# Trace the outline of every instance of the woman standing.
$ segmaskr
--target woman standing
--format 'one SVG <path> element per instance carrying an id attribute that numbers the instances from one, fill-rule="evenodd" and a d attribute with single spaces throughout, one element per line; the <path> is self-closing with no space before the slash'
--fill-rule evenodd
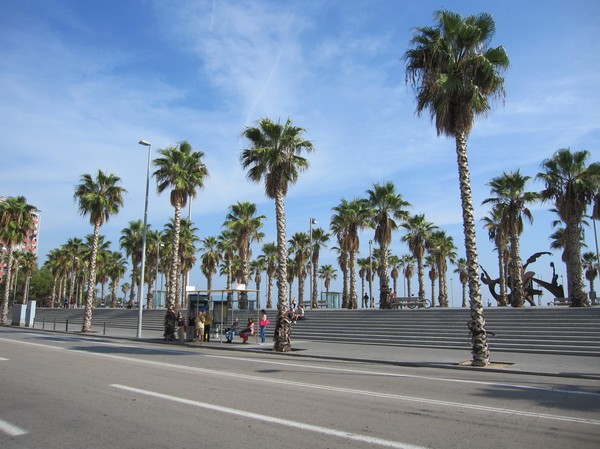
<path id="1" fill-rule="evenodd" d="M 265 309 L 261 310 L 259 319 L 260 333 L 261 343 L 265 343 L 266 341 L 266 328 L 270 323 L 270 322 L 267 317 L 267 316 Z"/>

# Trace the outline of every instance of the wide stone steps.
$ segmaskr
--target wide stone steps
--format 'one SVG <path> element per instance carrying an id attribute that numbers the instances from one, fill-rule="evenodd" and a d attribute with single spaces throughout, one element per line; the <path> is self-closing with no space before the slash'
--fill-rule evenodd
<path id="1" fill-rule="evenodd" d="M 292 325 L 292 340 L 304 340 L 376 345 L 447 348 L 470 348 L 468 325 L 470 314 L 468 309 L 439 309 L 363 310 L 322 309 L 306 311 L 307 319 Z M 537 308 L 529 307 L 523 309 L 501 308 L 486 309 L 484 313 L 491 351 L 501 351 L 600 356 L 600 307 L 584 308 L 552 307 Z M 65 319 L 69 319 L 69 329 L 75 331 L 83 319 L 83 309 L 38 309 L 36 313 L 36 327 L 41 328 L 43 321 L 46 329 L 51 329 L 56 320 L 56 330 L 64 330 Z M 137 328 L 138 310 L 108 309 L 94 309 L 93 324 L 96 329 L 104 325 L 117 328 Z M 143 311 L 143 330 L 162 331 L 165 313 L 164 309 Z M 272 324 L 268 329 L 272 332 L 276 317 L 276 310 L 268 310 L 268 316 Z M 235 311 L 241 322 L 245 322 L 249 311 Z M 254 316 L 256 312 L 249 312 Z"/>

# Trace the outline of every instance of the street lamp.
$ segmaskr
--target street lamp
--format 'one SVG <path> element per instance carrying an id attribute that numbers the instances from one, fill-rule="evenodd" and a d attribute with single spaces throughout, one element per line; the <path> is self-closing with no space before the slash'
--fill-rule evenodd
<path id="1" fill-rule="evenodd" d="M 313 224 L 317 224 L 317 220 L 311 217 L 309 221 L 310 237 L 310 248 L 309 271 L 310 293 L 310 304 L 312 309 L 313 303 L 313 296 L 314 292 L 313 285 L 313 244 L 312 237 L 313 227 L 312 229 Z"/>
<path id="2" fill-rule="evenodd" d="M 142 252 L 141 269 L 138 293 L 139 296 L 138 301 L 138 309 L 137 338 L 142 338 L 142 322 L 143 300 L 143 291 L 145 270 L 146 256 L 147 225 L 148 196 L 149 192 L 150 161 L 151 157 L 151 143 L 141 139 L 138 144 L 148 147 L 147 164 L 147 169 L 144 212 L 142 246 Z"/>
<path id="3" fill-rule="evenodd" d="M 373 271 L 372 264 L 372 247 L 373 241 L 369 239 L 369 288 L 370 304 L 371 308 L 374 308 L 374 302 L 372 288 Z"/>

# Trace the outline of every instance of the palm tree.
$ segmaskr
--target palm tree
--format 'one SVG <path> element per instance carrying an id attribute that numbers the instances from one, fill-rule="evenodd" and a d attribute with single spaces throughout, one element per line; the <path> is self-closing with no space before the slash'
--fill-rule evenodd
<path id="1" fill-rule="evenodd" d="M 293 125 L 289 119 L 283 124 L 274 122 L 268 118 L 260 119 L 258 127 L 249 127 L 244 130 L 243 135 L 250 143 L 250 147 L 242 151 L 240 159 L 243 168 L 248 169 L 247 178 L 254 182 L 259 182 L 264 178 L 266 196 L 275 200 L 277 236 L 278 268 L 277 278 L 278 298 L 278 314 L 275 330 L 274 349 L 279 352 L 286 352 L 291 350 L 290 334 L 291 328 L 287 313 L 286 295 L 287 291 L 286 279 L 287 273 L 287 247 L 285 205 L 285 199 L 289 186 L 297 182 L 300 172 L 308 168 L 308 160 L 301 156 L 303 151 L 309 152 L 313 151 L 313 144 L 303 138 L 304 129 Z"/>
<path id="2" fill-rule="evenodd" d="M 369 305 L 367 299 L 364 297 L 365 293 L 365 281 L 368 277 L 370 273 L 370 258 L 357 258 L 358 274 L 361 281 L 361 288 L 362 308 L 368 308 Z"/>
<path id="3" fill-rule="evenodd" d="M 597 257 L 595 253 L 589 251 L 582 254 L 582 262 L 584 266 L 585 270 L 585 276 L 589 283 L 589 299 L 595 299 L 596 295 L 594 289 L 594 282 L 598 274 L 598 270 Z"/>
<path id="4" fill-rule="evenodd" d="M 240 202 L 231 205 L 223 225 L 228 229 L 232 231 L 239 254 L 241 265 L 241 275 L 240 283 L 247 285 L 250 278 L 250 260 L 252 256 L 250 246 L 252 242 L 260 242 L 264 236 L 260 230 L 266 217 L 263 215 L 257 215 L 257 208 L 256 204 L 248 202 Z M 239 309 L 247 309 L 248 305 L 247 293 L 242 293 L 240 299 Z"/>
<path id="5" fill-rule="evenodd" d="M 438 228 L 426 220 L 424 214 L 419 214 L 409 218 L 406 222 L 402 224 L 407 233 L 403 236 L 402 241 L 406 242 L 413 256 L 417 262 L 417 269 L 419 289 L 419 302 L 422 303 L 425 301 L 425 290 L 424 279 L 423 260 L 432 232 Z"/>
<path id="6" fill-rule="evenodd" d="M 137 220 L 135 221 L 130 221 L 128 227 L 121 230 L 121 236 L 119 240 L 121 249 L 124 249 L 126 255 L 131 258 L 131 265 L 132 269 L 131 274 L 131 287 L 130 292 L 129 307 L 133 309 L 135 298 L 135 287 L 137 284 L 139 267 L 142 259 L 143 233 L 143 224 L 142 220 Z"/>
<path id="7" fill-rule="evenodd" d="M 495 24 L 491 15 L 485 14 L 463 18 L 459 14 L 448 11 L 437 11 L 436 16 L 436 27 L 419 27 L 411 42 L 415 47 L 404 54 L 407 65 L 407 79 L 417 92 L 417 111 L 420 115 L 426 108 L 434 121 L 438 135 L 443 134 L 455 138 L 457 156 L 466 251 L 469 270 L 469 292 L 471 300 L 471 320 L 469 324 L 472 333 L 473 365 L 489 365 L 489 350 L 483 315 L 483 306 L 480 280 L 478 274 L 478 261 L 475 222 L 467 150 L 467 140 L 476 116 L 486 114 L 491 108 L 491 98 L 504 95 L 504 79 L 499 73 L 509 66 L 509 59 L 504 47 L 488 48 L 495 31 Z"/>
<path id="8" fill-rule="evenodd" d="M 201 246 L 200 251 L 202 252 L 201 257 L 201 270 L 207 281 L 207 290 L 209 290 L 208 299 L 211 300 L 212 281 L 213 277 L 217 272 L 217 269 L 221 260 L 221 256 L 218 250 L 218 239 L 212 235 L 201 240 Z"/>
<path id="9" fill-rule="evenodd" d="M 385 309 L 390 308 L 389 300 L 390 294 L 388 267 L 388 249 L 392 239 L 392 232 L 396 230 L 398 226 L 395 220 L 405 221 L 409 216 L 405 208 L 411 205 L 403 199 L 402 195 L 396 192 L 394 183 L 388 181 L 383 184 L 374 184 L 373 189 L 367 190 L 369 206 L 373 209 L 372 225 L 375 229 L 374 239 L 380 247 L 380 308 Z"/>
<path id="10" fill-rule="evenodd" d="M 160 247 L 163 246 L 163 235 L 161 231 L 157 230 L 149 230 L 147 232 L 146 262 L 148 269 L 145 274 L 146 282 L 148 283 L 147 300 L 147 308 L 150 309 L 154 308 L 154 299 L 155 291 L 154 286 L 157 279 L 158 278 L 160 258 Z"/>
<path id="11" fill-rule="evenodd" d="M 123 204 L 123 196 L 126 190 L 119 186 L 120 178 L 112 174 L 106 174 L 99 170 L 95 179 L 90 174 L 84 174 L 81 178 L 81 182 L 75 189 L 74 198 L 78 203 L 78 208 L 81 215 L 90 217 L 90 222 L 94 227 L 92 246 L 89 262 L 89 267 L 86 302 L 82 330 L 82 334 L 91 332 L 94 293 L 96 282 L 96 260 L 100 228 L 112 215 L 116 215 Z"/>
<path id="12" fill-rule="evenodd" d="M 398 292 L 398 286 L 399 270 L 402 265 L 402 261 L 399 257 L 395 255 L 391 255 L 388 261 L 390 268 L 391 266 L 390 276 L 392 279 L 392 290 L 397 296 Z"/>
<path id="13" fill-rule="evenodd" d="M 331 218 L 332 229 L 341 230 L 343 236 L 340 242 L 342 249 L 348 253 L 348 263 L 350 278 L 350 286 L 347 308 L 352 309 L 357 309 L 356 273 L 356 253 L 358 252 L 360 244 L 359 237 L 359 232 L 370 225 L 373 213 L 365 199 L 356 199 L 349 201 L 342 199 L 339 205 L 331 209 L 336 213 Z"/>
<path id="14" fill-rule="evenodd" d="M 579 307 L 588 304 L 584 288 L 581 249 L 582 222 L 588 206 L 593 204 L 594 218 L 600 210 L 600 163 L 593 163 L 586 165 L 591 153 L 585 150 L 573 152 L 568 149 L 561 149 L 554 153 L 553 157 L 544 161 L 541 166 L 542 171 L 537 175 L 537 179 L 543 182 L 545 187 L 540 193 L 542 201 L 547 202 L 552 201 L 561 220 L 565 225 L 565 245 L 566 255 L 568 295 L 572 306 Z"/>
<path id="15" fill-rule="evenodd" d="M 298 280 L 298 304 L 304 307 L 304 289 L 307 272 L 307 262 L 310 257 L 310 238 L 308 234 L 304 232 L 295 232 L 289 240 L 289 253 L 294 255 L 295 264 L 296 270 L 295 275 Z"/>
<path id="16" fill-rule="evenodd" d="M 44 267 L 49 270 L 52 276 L 52 282 L 50 304 L 50 308 L 54 308 L 57 304 L 57 293 L 58 279 L 61 272 L 62 272 L 63 266 L 60 260 L 61 255 L 60 254 L 61 250 L 56 248 L 49 251 L 47 255 L 47 259 L 45 263 L 44 262 Z M 57 305 L 60 307 L 60 304 Z"/>
<path id="17" fill-rule="evenodd" d="M 510 240 L 511 256 L 511 261 L 509 265 L 511 269 L 511 306 L 521 308 L 524 304 L 524 293 L 523 289 L 519 239 L 523 231 L 523 216 L 533 223 L 533 216 L 526 205 L 538 200 L 538 194 L 534 192 L 529 192 L 525 190 L 530 177 L 521 175 L 519 170 L 509 173 L 505 172 L 500 176 L 494 178 L 488 184 L 491 188 L 492 197 L 485 199 L 482 204 L 492 204 L 494 209 L 497 209 L 502 221 L 502 227 L 506 229 Z"/>
<path id="18" fill-rule="evenodd" d="M 439 284 L 439 303 L 440 307 L 448 307 L 447 271 L 448 259 L 452 264 L 456 257 L 455 249 L 456 249 L 452 237 L 447 235 L 443 230 L 432 232 L 431 239 L 429 245 L 429 251 L 434 257 L 437 268 Z"/>
<path id="19" fill-rule="evenodd" d="M 179 309 L 180 305 L 179 299 L 183 297 L 181 307 L 187 307 L 187 297 L 185 293 L 188 274 L 191 270 L 196 262 L 196 254 L 197 250 L 196 245 L 200 240 L 196 234 L 198 230 L 190 219 L 182 219 L 180 223 L 179 242 L 178 258 L 180 262 L 179 266 L 180 270 L 177 277 L 177 286 L 178 288 L 176 298 L 175 307 Z M 165 228 L 165 237 L 173 242 L 174 236 L 174 228 L 175 226 L 171 218 L 171 223 L 168 223 Z M 182 289 L 181 285 L 184 285 Z"/>
<path id="20" fill-rule="evenodd" d="M 439 276 L 438 269 L 435 256 L 431 254 L 429 254 L 425 257 L 423 267 L 425 268 L 429 268 L 428 274 L 431 284 L 431 306 L 435 308 L 435 286 Z M 441 301 L 441 296 L 439 305 L 442 306 Z"/>
<path id="21" fill-rule="evenodd" d="M 316 228 L 312 230 L 312 248 L 311 253 L 312 255 L 310 267 L 312 271 L 312 287 L 311 308 L 314 309 L 318 308 L 318 287 L 317 283 L 320 254 L 321 248 L 325 248 L 330 238 L 330 234 L 326 233 L 322 228 Z"/>
<path id="22" fill-rule="evenodd" d="M 131 289 L 131 285 L 128 283 L 123 283 L 121 287 L 121 290 L 124 296 L 122 305 L 124 305 L 127 294 Z"/>
<path id="23" fill-rule="evenodd" d="M 326 298 L 330 297 L 329 296 L 329 292 L 331 284 L 331 281 L 337 279 L 337 274 L 336 269 L 331 265 L 327 264 L 320 267 L 318 274 L 319 278 L 324 280 L 324 284 L 326 291 Z"/>
<path id="24" fill-rule="evenodd" d="M 467 262 L 465 258 L 459 258 L 456 263 L 457 267 L 453 272 L 459 274 L 459 280 L 462 286 L 462 307 L 467 307 L 467 289 L 468 275 Z"/>
<path id="25" fill-rule="evenodd" d="M 501 210 L 498 208 L 492 208 L 488 216 L 483 217 L 484 227 L 488 232 L 489 240 L 494 242 L 498 256 L 499 277 L 500 289 L 500 296 L 498 300 L 498 306 L 507 306 L 507 295 L 505 262 L 508 256 L 507 251 L 507 231 L 502 220 Z"/>
<path id="26" fill-rule="evenodd" d="M 112 251 L 108 256 L 105 267 L 106 273 L 111 281 L 111 296 L 110 307 L 112 308 L 116 307 L 117 291 L 119 282 L 125 274 L 127 269 L 127 261 L 123 255 L 123 254 L 117 251 Z"/>
<path id="27" fill-rule="evenodd" d="M 28 299 L 29 287 L 32 272 L 37 266 L 37 256 L 33 253 L 25 251 L 21 255 L 19 262 L 22 267 L 25 281 L 23 288 L 22 297 L 22 304 L 27 304 Z"/>
<path id="28" fill-rule="evenodd" d="M 276 274 L 277 262 L 277 245 L 273 242 L 263 244 L 262 249 L 262 254 L 258 257 L 264 260 L 265 269 L 267 276 L 266 308 L 272 308 L 272 296 L 273 278 Z"/>
<path id="29" fill-rule="evenodd" d="M 154 160 L 153 164 L 156 169 L 153 174 L 157 181 L 157 192 L 160 194 L 170 188 L 170 202 L 174 209 L 174 232 L 170 258 L 171 262 L 170 272 L 167 276 L 169 288 L 169 292 L 167 300 L 167 306 L 175 306 L 178 291 L 177 286 L 180 273 L 179 244 L 181 220 L 181 209 L 185 207 L 188 201 L 196 197 L 198 189 L 203 188 L 205 180 L 209 174 L 208 170 L 202 160 L 204 153 L 200 151 L 193 151 L 191 146 L 187 141 L 183 141 L 177 146 L 159 150 L 160 157 Z"/>
<path id="30" fill-rule="evenodd" d="M 260 289 L 262 278 L 262 274 L 266 268 L 266 261 L 260 257 L 255 259 L 250 262 L 250 272 L 253 277 L 255 284 L 256 290 L 258 291 L 256 299 L 257 303 L 256 307 L 259 309 L 261 308 L 260 303 Z"/>
<path id="31" fill-rule="evenodd" d="M 233 264 L 235 256 L 235 242 L 233 232 L 226 228 L 218 237 L 218 251 L 220 252 L 221 256 L 220 274 L 226 276 L 226 289 L 230 289 L 233 281 Z M 231 302 L 232 298 L 231 293 L 227 293 L 227 299 L 228 303 L 231 307 Z"/>
<path id="32" fill-rule="evenodd" d="M 286 280 L 289 287 L 289 292 L 288 305 L 291 307 L 293 299 L 292 290 L 293 283 L 297 273 L 296 262 L 294 258 L 288 258 L 287 263 L 287 271 Z"/>
<path id="33" fill-rule="evenodd" d="M 13 262 L 13 255 L 15 247 L 24 241 L 34 222 L 34 214 L 37 209 L 33 206 L 28 204 L 25 197 L 20 196 L 18 197 L 9 197 L 0 203 L 0 241 L 7 249 L 6 267 L 8 267 L 4 281 L 4 293 L 2 301 L 2 308 L 0 320 L 0 324 L 7 324 L 10 287 L 11 283 L 11 275 L 10 268 Z"/>

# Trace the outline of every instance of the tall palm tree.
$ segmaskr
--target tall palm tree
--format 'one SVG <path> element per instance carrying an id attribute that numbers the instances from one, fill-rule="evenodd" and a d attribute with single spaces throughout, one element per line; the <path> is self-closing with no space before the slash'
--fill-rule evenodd
<path id="1" fill-rule="evenodd" d="M 373 212 L 366 200 L 362 199 L 355 199 L 351 201 L 342 199 L 339 205 L 331 209 L 335 212 L 331 219 L 332 228 L 337 234 L 341 229 L 342 233 L 341 248 L 348 253 L 348 263 L 350 278 L 350 287 L 347 307 L 350 309 L 356 309 L 358 304 L 356 286 L 356 255 L 360 247 L 359 232 L 365 228 L 371 225 L 371 221 Z"/>
<path id="2" fill-rule="evenodd" d="M 395 255 L 390 255 L 388 262 L 391 268 L 390 272 L 390 276 L 392 280 L 392 290 L 397 296 L 398 292 L 398 286 L 399 270 L 402 265 L 402 261 L 399 257 Z"/>
<path id="3" fill-rule="evenodd" d="M 367 190 L 368 198 L 368 204 L 373 209 L 372 225 L 375 229 L 374 239 L 381 249 L 379 262 L 380 264 L 380 308 L 385 309 L 390 308 L 389 297 L 390 299 L 390 291 L 388 269 L 388 249 L 392 239 L 392 232 L 399 228 L 395 220 L 405 221 L 410 216 L 405 209 L 411 204 L 404 200 L 401 194 L 397 193 L 393 182 L 389 181 L 383 184 L 374 184 L 373 189 Z"/>
<path id="4" fill-rule="evenodd" d="M 204 152 L 198 151 L 193 151 L 192 147 L 186 140 L 178 145 L 159 150 L 160 157 L 154 160 L 153 164 L 156 169 L 153 174 L 157 182 L 157 192 L 160 194 L 170 189 L 170 202 L 174 209 L 174 233 L 170 258 L 171 262 L 170 271 L 167 276 L 169 287 L 167 306 L 175 306 L 178 292 L 177 286 L 180 273 L 179 243 L 181 220 L 181 209 L 185 207 L 188 201 L 196 197 L 198 189 L 203 188 L 205 181 L 209 174 L 208 170 L 203 161 Z"/>
<path id="5" fill-rule="evenodd" d="M 52 282 L 50 303 L 49 307 L 54 309 L 57 305 L 60 307 L 57 300 L 58 296 L 57 295 L 58 278 L 61 271 L 62 265 L 60 262 L 60 249 L 55 248 L 51 250 L 47 253 L 46 260 L 44 264 L 44 267 L 49 270 L 52 276 Z"/>
<path id="6" fill-rule="evenodd" d="M 286 352 L 291 350 L 290 334 L 291 330 L 291 324 L 287 316 L 287 306 L 286 299 L 287 287 L 286 283 L 287 269 L 287 247 L 285 205 L 285 199 L 289 186 L 297 181 L 300 173 L 308 168 L 308 160 L 300 155 L 305 151 L 310 152 L 314 150 L 311 142 L 303 138 L 305 129 L 293 125 L 289 119 L 283 124 L 274 122 L 270 119 L 264 118 L 259 121 L 258 127 L 249 127 L 244 130 L 243 135 L 250 143 L 250 147 L 242 151 L 240 159 L 243 168 L 248 169 L 247 178 L 254 182 L 259 182 L 264 179 L 266 196 L 275 200 L 277 236 L 278 266 L 277 282 L 278 294 L 278 314 L 275 330 L 274 349 L 279 352 Z"/>
<path id="7" fill-rule="evenodd" d="M 135 286 L 138 285 L 138 273 L 142 257 L 143 235 L 143 224 L 142 220 L 129 221 L 128 227 L 121 230 L 121 236 L 119 240 L 121 249 L 124 249 L 126 255 L 131 258 L 131 284 L 129 303 L 129 307 L 133 309 L 135 298 Z"/>
<path id="8" fill-rule="evenodd" d="M 154 286 L 157 279 L 160 268 L 159 266 L 160 260 L 160 248 L 163 244 L 163 233 L 159 230 L 153 230 L 149 229 L 147 233 L 146 260 L 147 267 L 148 269 L 145 274 L 146 282 L 148 283 L 147 300 L 147 308 L 150 309 L 154 308 L 154 300 L 155 290 Z"/>
<path id="9" fill-rule="evenodd" d="M 492 48 L 488 47 L 495 32 L 495 24 L 491 15 L 485 14 L 463 18 L 459 14 L 448 11 L 438 11 L 435 16 L 437 22 L 435 27 L 419 27 L 410 43 L 415 46 L 405 53 L 407 68 L 407 80 L 415 88 L 417 96 L 417 110 L 419 114 L 428 109 L 435 124 L 438 135 L 444 134 L 455 139 L 457 156 L 465 241 L 469 278 L 469 292 L 471 300 L 471 320 L 469 324 L 472 336 L 473 365 L 489 365 L 489 350 L 484 318 L 480 279 L 478 275 L 478 261 L 475 222 L 467 150 L 467 140 L 476 116 L 484 115 L 490 111 L 492 98 L 504 95 L 504 78 L 499 74 L 510 65 L 508 55 L 502 46 Z"/>
<path id="10" fill-rule="evenodd" d="M 88 174 L 82 175 L 80 184 L 76 186 L 74 198 L 78 203 L 79 213 L 84 216 L 89 215 L 90 221 L 94 228 L 91 254 L 89 260 L 89 267 L 86 302 L 82 327 L 82 334 L 91 332 L 93 304 L 96 281 L 96 259 L 101 226 L 113 215 L 116 215 L 123 204 L 123 196 L 126 190 L 119 185 L 120 178 L 112 174 L 106 174 L 99 169 L 95 178 Z"/>
<path id="11" fill-rule="evenodd" d="M 217 273 L 217 269 L 221 260 L 221 255 L 218 249 L 218 239 L 212 235 L 201 240 L 201 270 L 207 281 L 207 288 L 209 291 L 209 300 L 212 299 L 211 293 L 213 276 Z"/>
<path id="12" fill-rule="evenodd" d="M 325 248 L 330 238 L 330 234 L 326 233 L 322 228 L 316 228 L 312 230 L 312 244 L 310 269 L 312 270 L 312 286 L 311 308 L 314 309 L 318 308 L 318 286 L 317 282 L 320 254 L 321 248 Z"/>
<path id="13" fill-rule="evenodd" d="M 431 306 L 435 308 L 435 288 L 436 282 L 439 277 L 438 267 L 436 263 L 436 259 L 434 255 L 430 254 L 425 256 L 423 267 L 425 268 L 429 268 L 428 275 L 429 279 L 431 283 Z M 442 306 L 441 301 L 441 296 L 439 305 Z"/>
<path id="14" fill-rule="evenodd" d="M 553 202 L 561 220 L 565 225 L 565 240 L 568 294 L 572 306 L 579 307 L 588 304 L 583 281 L 583 271 L 581 253 L 582 222 L 589 205 L 593 205 L 594 218 L 600 209 L 600 163 L 596 162 L 586 165 L 591 153 L 585 150 L 572 152 L 568 149 L 560 149 L 551 158 L 547 159 L 541 164 L 541 172 L 537 174 L 537 179 L 543 182 L 545 187 L 540 193 L 541 199 L 545 202 Z"/>
<path id="15" fill-rule="evenodd" d="M 233 278 L 233 266 L 235 255 L 235 238 L 232 231 L 228 229 L 224 229 L 218 237 L 218 251 L 220 252 L 221 256 L 220 274 L 225 275 L 226 281 L 226 289 L 231 289 Z M 231 293 L 227 293 L 227 300 L 231 307 L 231 302 L 232 298 Z"/>
<path id="16" fill-rule="evenodd" d="M 430 222 L 426 220 L 424 214 L 418 214 L 409 218 L 402 226 L 406 229 L 406 234 L 402 237 L 402 241 L 406 242 L 410 251 L 417 262 L 417 270 L 419 289 L 419 302 L 422 303 L 425 301 L 425 292 L 423 259 L 432 233 L 437 227 Z"/>
<path id="17" fill-rule="evenodd" d="M 256 290 L 258 291 L 256 299 L 258 304 L 256 305 L 257 309 L 261 309 L 260 300 L 261 294 L 260 292 L 261 288 L 262 274 L 266 269 L 266 261 L 259 257 L 250 262 L 250 272 L 253 277 L 255 284 Z"/>
<path id="18" fill-rule="evenodd" d="M 294 255 L 295 265 L 296 268 L 295 275 L 298 280 L 298 304 L 304 306 L 304 295 L 305 281 L 307 273 L 307 262 L 310 257 L 310 238 L 308 234 L 304 232 L 295 232 L 289 240 L 289 253 Z"/>
<path id="19" fill-rule="evenodd" d="M 492 208 L 488 216 L 483 217 L 484 227 L 488 233 L 489 240 L 494 242 L 498 256 L 499 279 L 500 291 L 498 302 L 498 306 L 507 306 L 507 291 L 506 272 L 505 267 L 508 256 L 507 252 L 508 240 L 507 236 L 508 232 L 505 228 L 502 218 L 501 210 L 498 208 Z M 466 258 L 465 261 L 465 271 L 466 269 Z"/>
<path id="20" fill-rule="evenodd" d="M 585 277 L 589 283 L 589 296 L 591 300 L 596 297 L 594 286 L 594 282 L 598 274 L 598 270 L 597 257 L 594 252 L 589 251 L 582 254 L 582 262 L 585 269 Z"/>
<path id="21" fill-rule="evenodd" d="M 240 202 L 231 205 L 223 225 L 233 233 L 238 250 L 241 264 L 241 275 L 240 283 L 247 285 L 250 279 L 250 273 L 251 245 L 254 242 L 260 242 L 265 235 L 260 231 L 266 218 L 264 215 L 257 215 L 257 207 L 255 203 L 247 202 Z M 239 308 L 244 309 L 248 307 L 248 299 L 246 293 L 241 293 Z"/>
<path id="22" fill-rule="evenodd" d="M 365 293 L 365 282 L 368 277 L 370 273 L 370 258 L 357 258 L 358 274 L 361 281 L 361 296 L 362 300 L 361 303 L 363 308 L 368 308 L 369 306 L 367 299 L 364 297 Z"/>
<path id="23" fill-rule="evenodd" d="M 415 264 L 415 260 L 414 256 L 406 254 L 402 257 L 403 263 L 403 267 L 404 275 L 406 282 L 406 296 L 411 298 L 412 294 L 411 283 L 414 273 Z"/>
<path id="24" fill-rule="evenodd" d="M 319 278 L 324 280 L 324 284 L 326 291 L 326 298 L 328 298 L 331 284 L 331 281 L 337 279 L 337 274 L 336 269 L 331 265 L 327 264 L 321 266 L 318 272 Z"/>
<path id="25" fill-rule="evenodd" d="M 468 275 L 467 262 L 465 258 L 459 258 L 456 263 L 457 268 L 453 271 L 459 275 L 459 280 L 462 286 L 462 307 L 467 307 L 467 289 Z"/>
<path id="26" fill-rule="evenodd" d="M 523 216 L 533 223 L 533 216 L 527 205 L 538 200 L 538 192 L 529 192 L 525 190 L 530 177 L 524 176 L 518 170 L 510 173 L 505 172 L 500 176 L 494 178 L 488 184 L 491 188 L 492 197 L 485 199 L 482 204 L 491 204 L 500 214 L 502 226 L 507 232 L 510 241 L 511 261 L 509 265 L 511 269 L 511 306 L 516 307 L 523 307 L 525 292 L 523 291 L 522 274 L 522 268 L 520 256 L 520 236 L 523 231 Z"/>
<path id="27" fill-rule="evenodd" d="M 258 257 L 264 260 L 266 274 L 267 274 L 266 308 L 268 309 L 272 308 L 272 299 L 273 277 L 275 276 L 277 267 L 277 247 L 274 242 L 270 242 L 262 245 L 262 254 Z"/>
<path id="28" fill-rule="evenodd" d="M 112 251 L 107 259 L 105 267 L 107 275 L 111 281 L 111 294 L 110 307 L 112 308 L 116 307 L 118 284 L 125 274 L 127 269 L 127 260 L 121 252 L 116 251 Z"/>
<path id="29" fill-rule="evenodd" d="M 448 235 L 442 230 L 432 232 L 431 239 L 429 245 L 429 251 L 434 257 L 437 268 L 439 285 L 439 303 L 440 307 L 448 307 L 447 271 L 448 259 L 452 264 L 457 256 L 455 251 L 456 247 L 451 236 Z"/>
<path id="30" fill-rule="evenodd" d="M 342 308 L 347 308 L 348 306 L 349 293 L 350 289 L 349 262 L 349 256 L 348 251 L 344 250 L 341 243 L 345 234 L 345 230 L 337 223 L 331 222 L 331 228 L 338 242 L 338 247 L 332 247 L 332 250 L 336 251 L 338 256 L 337 258 L 338 264 L 342 273 Z"/>
<path id="31" fill-rule="evenodd" d="M 23 288 L 22 297 L 22 304 L 27 304 L 29 291 L 29 286 L 32 272 L 37 266 L 37 257 L 34 253 L 28 252 L 23 252 L 20 258 L 19 262 L 22 267 L 25 281 Z"/>
<path id="32" fill-rule="evenodd" d="M 34 206 L 28 204 L 25 197 L 20 196 L 18 197 L 9 197 L 0 203 L 0 242 L 7 248 L 6 271 L 4 282 L 4 292 L 2 300 L 2 309 L 0 319 L 0 324 L 7 324 L 10 287 L 11 283 L 11 273 L 10 267 L 12 266 L 15 247 L 24 241 L 34 222 L 34 214 L 37 210 Z"/>

